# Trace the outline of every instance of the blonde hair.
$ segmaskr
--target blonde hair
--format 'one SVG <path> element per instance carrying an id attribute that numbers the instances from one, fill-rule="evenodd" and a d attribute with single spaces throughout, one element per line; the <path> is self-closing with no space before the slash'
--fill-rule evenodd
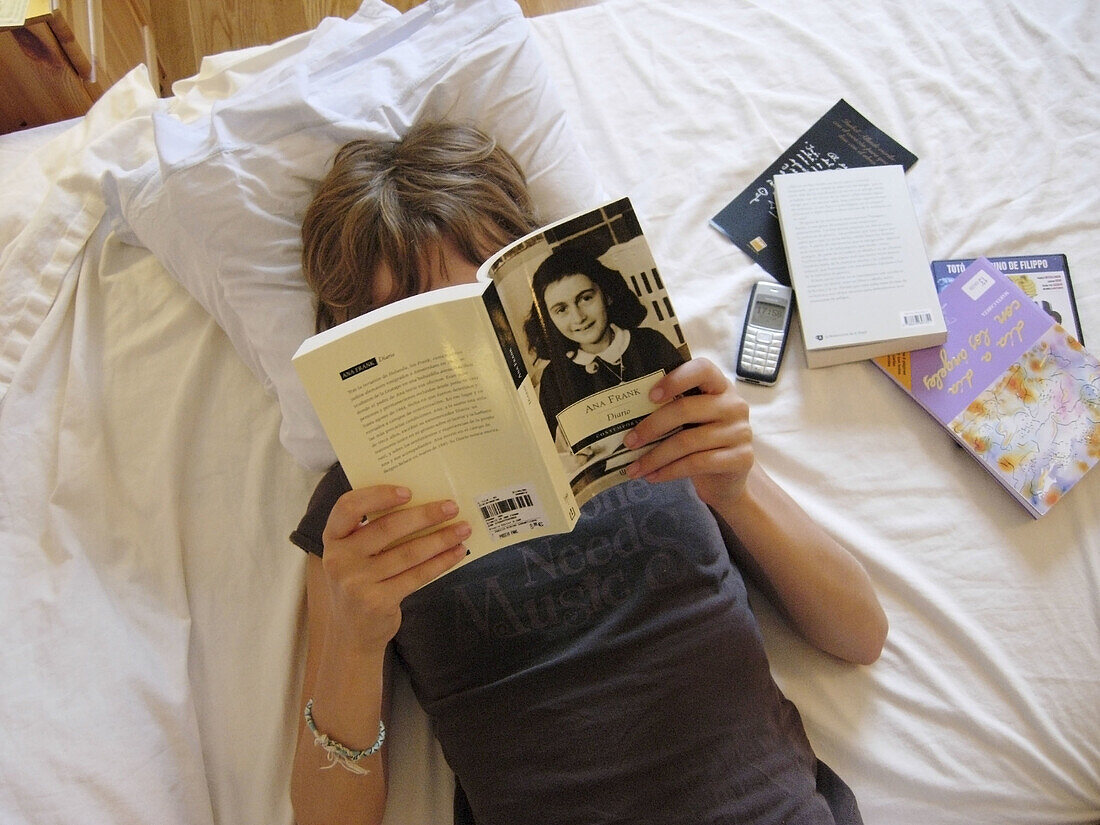
<path id="1" fill-rule="evenodd" d="M 304 275 L 317 298 L 316 327 L 319 331 L 334 325 L 342 317 L 352 317 L 386 303 L 420 292 L 427 286 L 427 255 L 441 255 L 441 242 L 446 238 L 470 263 L 479 264 L 499 248 L 538 227 L 524 174 L 517 162 L 491 138 L 473 127 L 429 121 L 415 126 L 397 141 L 355 140 L 341 147 L 306 212 L 302 227 Z M 376 302 L 373 278 L 383 263 L 393 275 L 390 293 Z"/>

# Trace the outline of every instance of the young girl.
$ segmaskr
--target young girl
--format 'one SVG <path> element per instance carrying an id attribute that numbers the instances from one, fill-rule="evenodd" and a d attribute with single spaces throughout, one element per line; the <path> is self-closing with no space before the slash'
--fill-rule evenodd
<path id="1" fill-rule="evenodd" d="M 338 465 L 322 479 L 292 540 L 308 552 L 308 649 L 291 795 L 299 824 L 380 823 L 386 805 L 385 732 L 391 655 L 405 667 L 458 782 L 455 820 L 486 825 L 527 823 L 859 823 L 851 791 L 813 755 L 796 711 L 774 685 L 741 574 L 752 578 L 809 641 L 842 659 L 869 664 L 880 654 L 887 623 L 865 572 L 852 556 L 816 525 L 754 462 L 747 407 L 720 369 L 702 358 L 678 366 L 656 384 L 650 398 L 661 406 L 625 436 L 631 450 L 679 429 L 630 466 L 631 479 L 589 501 L 574 532 L 506 547 L 437 578 L 464 558 L 468 515 L 447 500 L 410 506 L 410 490 L 386 484 L 351 490 Z M 474 279 L 477 264 L 491 251 L 535 226 L 521 170 L 491 139 L 469 128 L 424 123 L 398 143 L 353 143 L 341 150 L 307 214 L 303 228 L 305 271 L 318 296 L 319 329 L 411 293 Z"/>
<path id="2" fill-rule="evenodd" d="M 558 248 L 538 266 L 532 278 L 532 289 L 536 297 L 524 329 L 534 354 L 548 363 L 539 380 L 539 399 L 550 430 L 555 431 L 557 414 L 574 402 L 610 387 L 641 377 L 657 365 L 669 372 L 684 361 L 678 350 L 657 330 L 641 326 L 648 312 L 619 273 L 603 265 L 592 251 L 581 248 Z"/>

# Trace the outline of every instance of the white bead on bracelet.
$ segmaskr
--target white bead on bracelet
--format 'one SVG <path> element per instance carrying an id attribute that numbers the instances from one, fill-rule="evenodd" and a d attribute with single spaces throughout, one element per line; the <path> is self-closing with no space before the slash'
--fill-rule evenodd
<path id="1" fill-rule="evenodd" d="M 312 713 L 313 701 L 311 697 L 306 704 L 304 714 L 307 727 L 314 736 L 314 741 L 325 752 L 330 764 L 322 769 L 328 769 L 338 765 L 355 774 L 364 775 L 370 772 L 357 763 L 362 759 L 373 755 L 381 749 L 386 737 L 386 730 L 383 722 L 379 720 L 379 732 L 376 742 L 367 749 L 357 750 L 349 748 L 341 743 L 331 739 L 328 735 L 320 732 L 316 726 Z"/>

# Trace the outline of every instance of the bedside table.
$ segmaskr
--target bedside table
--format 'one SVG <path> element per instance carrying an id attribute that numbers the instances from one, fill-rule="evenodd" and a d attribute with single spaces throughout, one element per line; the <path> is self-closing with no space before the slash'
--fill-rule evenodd
<path id="1" fill-rule="evenodd" d="M 0 29 L 0 134 L 82 115 L 111 85 L 140 62 L 155 69 L 154 84 L 159 89 L 159 73 L 152 34 L 142 0 L 29 0 L 24 25 Z"/>

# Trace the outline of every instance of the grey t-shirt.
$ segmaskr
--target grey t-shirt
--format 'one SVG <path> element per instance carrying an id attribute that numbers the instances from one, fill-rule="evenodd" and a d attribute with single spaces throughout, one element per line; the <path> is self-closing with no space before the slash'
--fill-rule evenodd
<path id="1" fill-rule="evenodd" d="M 730 559 L 712 515 L 686 482 L 653 485 L 639 481 L 619 485 L 588 502 L 574 532 L 521 543 L 468 563 L 409 596 L 402 604 L 403 622 L 393 644 L 465 794 L 477 825 L 510 825 L 535 821 L 546 825 L 756 823 L 861 823 L 851 790 L 814 756 L 796 710 L 774 683 L 741 575 Z M 331 506 L 349 485 L 337 466 L 321 484 L 292 540 L 308 551 L 321 553 L 320 534 Z"/>

